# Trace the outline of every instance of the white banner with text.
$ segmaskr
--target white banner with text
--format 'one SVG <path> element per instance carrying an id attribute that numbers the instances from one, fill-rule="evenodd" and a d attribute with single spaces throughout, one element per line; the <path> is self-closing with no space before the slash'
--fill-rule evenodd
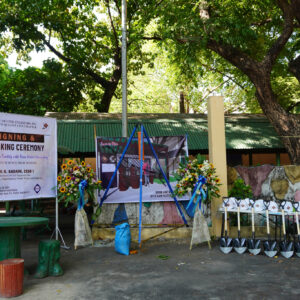
<path id="1" fill-rule="evenodd" d="M 47 198 L 56 197 L 57 163 L 57 124 L 56 119 L 16 114 L 0 113 L 0 201 L 21 200 L 28 199 Z"/>

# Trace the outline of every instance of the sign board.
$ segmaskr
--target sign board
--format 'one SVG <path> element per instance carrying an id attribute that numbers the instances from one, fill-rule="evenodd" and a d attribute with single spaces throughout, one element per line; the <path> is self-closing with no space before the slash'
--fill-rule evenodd
<path id="1" fill-rule="evenodd" d="M 0 201 L 19 200 L 56 197 L 57 159 L 57 126 L 56 119 L 14 114 L 0 113 Z"/>
<path id="2" fill-rule="evenodd" d="M 139 202 L 140 174 L 140 164 L 139 141 L 136 137 L 132 141 L 122 161 L 119 169 L 108 192 L 108 196 L 104 203 L 122 203 Z M 187 141 L 185 136 L 171 136 L 167 137 L 150 137 L 152 145 L 158 157 L 159 162 L 165 173 L 173 189 L 177 183 L 174 175 L 178 168 L 179 162 L 183 161 L 188 154 Z M 169 201 L 173 201 L 171 194 L 149 145 L 144 139 L 143 154 L 144 161 L 143 170 L 143 198 L 143 202 Z M 116 169 L 118 163 L 128 140 L 127 138 L 115 138 L 97 137 L 96 141 L 97 153 L 97 168 L 98 178 L 101 178 L 103 189 L 100 196 L 103 194 Z M 179 198 L 179 200 L 189 200 L 189 195 L 184 198 Z"/>

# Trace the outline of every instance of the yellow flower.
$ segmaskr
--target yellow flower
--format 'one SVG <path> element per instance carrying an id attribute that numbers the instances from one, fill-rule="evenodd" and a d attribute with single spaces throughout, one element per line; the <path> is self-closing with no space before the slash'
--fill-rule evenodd
<path id="1" fill-rule="evenodd" d="M 66 168 L 67 170 L 67 164 L 62 164 L 61 167 L 61 169 L 65 170 Z"/>
<path id="2" fill-rule="evenodd" d="M 73 160 L 70 160 L 66 163 L 70 166 L 73 164 Z"/>
<path id="3" fill-rule="evenodd" d="M 75 171 L 79 169 L 79 167 L 78 166 L 74 166 L 73 169 Z"/>
<path id="4" fill-rule="evenodd" d="M 210 167 L 213 168 L 214 168 L 214 166 L 211 162 L 210 164 Z"/>
<path id="5" fill-rule="evenodd" d="M 81 164 L 83 167 L 87 164 L 83 161 L 82 160 Z"/>
<path id="6" fill-rule="evenodd" d="M 71 176 L 66 176 L 66 181 L 70 181 L 71 180 Z"/>
<path id="7" fill-rule="evenodd" d="M 86 171 L 87 169 L 87 172 L 91 172 L 91 167 L 87 167 Z"/>
<path id="8" fill-rule="evenodd" d="M 199 164 L 198 167 L 200 170 L 203 166 L 203 164 Z"/>
<path id="9" fill-rule="evenodd" d="M 98 179 L 97 184 L 101 184 L 102 182 L 103 181 L 99 180 Z"/>
<path id="10" fill-rule="evenodd" d="M 217 183 L 221 182 L 220 181 L 219 177 L 218 179 L 217 177 L 215 181 L 217 182 L 215 183 Z"/>
<path id="11" fill-rule="evenodd" d="M 65 187 L 61 187 L 59 191 L 62 193 L 65 193 L 66 192 L 66 188 Z"/>
<path id="12" fill-rule="evenodd" d="M 62 178 L 60 177 L 62 176 L 58 176 L 57 179 L 58 182 L 60 182 Z"/>

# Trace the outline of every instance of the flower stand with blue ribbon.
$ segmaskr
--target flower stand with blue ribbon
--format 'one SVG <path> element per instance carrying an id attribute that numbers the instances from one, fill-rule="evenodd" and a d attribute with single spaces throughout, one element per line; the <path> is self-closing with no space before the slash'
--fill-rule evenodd
<path id="1" fill-rule="evenodd" d="M 82 180 L 79 184 L 79 188 L 80 196 L 78 200 L 78 204 L 77 209 L 75 216 L 75 239 L 74 246 L 75 250 L 80 246 L 88 246 L 93 244 L 92 236 L 91 231 L 86 213 L 84 209 L 85 202 L 84 197 L 84 191 L 87 185 L 87 181 L 86 180 Z"/>
<path id="2" fill-rule="evenodd" d="M 200 175 L 196 184 L 193 191 L 192 196 L 186 208 L 186 210 L 190 212 L 193 217 L 193 228 L 191 241 L 190 246 L 190 251 L 193 245 L 202 243 L 203 242 L 208 242 L 209 249 L 211 249 L 210 240 L 211 240 L 207 223 L 201 208 L 202 201 L 206 201 L 205 200 L 207 196 L 205 190 L 204 192 L 203 185 L 208 181 L 204 176 Z M 196 201 L 194 201 L 195 199 L 196 197 Z"/>

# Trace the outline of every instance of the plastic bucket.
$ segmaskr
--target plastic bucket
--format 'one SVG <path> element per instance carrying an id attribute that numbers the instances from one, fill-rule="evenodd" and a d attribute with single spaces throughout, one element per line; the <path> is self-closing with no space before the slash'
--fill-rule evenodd
<path id="1" fill-rule="evenodd" d="M 0 296 L 6 298 L 15 297 L 21 295 L 23 292 L 24 269 L 24 259 L 18 258 L 14 258 L 12 259 L 7 259 L 0 262 Z"/>

